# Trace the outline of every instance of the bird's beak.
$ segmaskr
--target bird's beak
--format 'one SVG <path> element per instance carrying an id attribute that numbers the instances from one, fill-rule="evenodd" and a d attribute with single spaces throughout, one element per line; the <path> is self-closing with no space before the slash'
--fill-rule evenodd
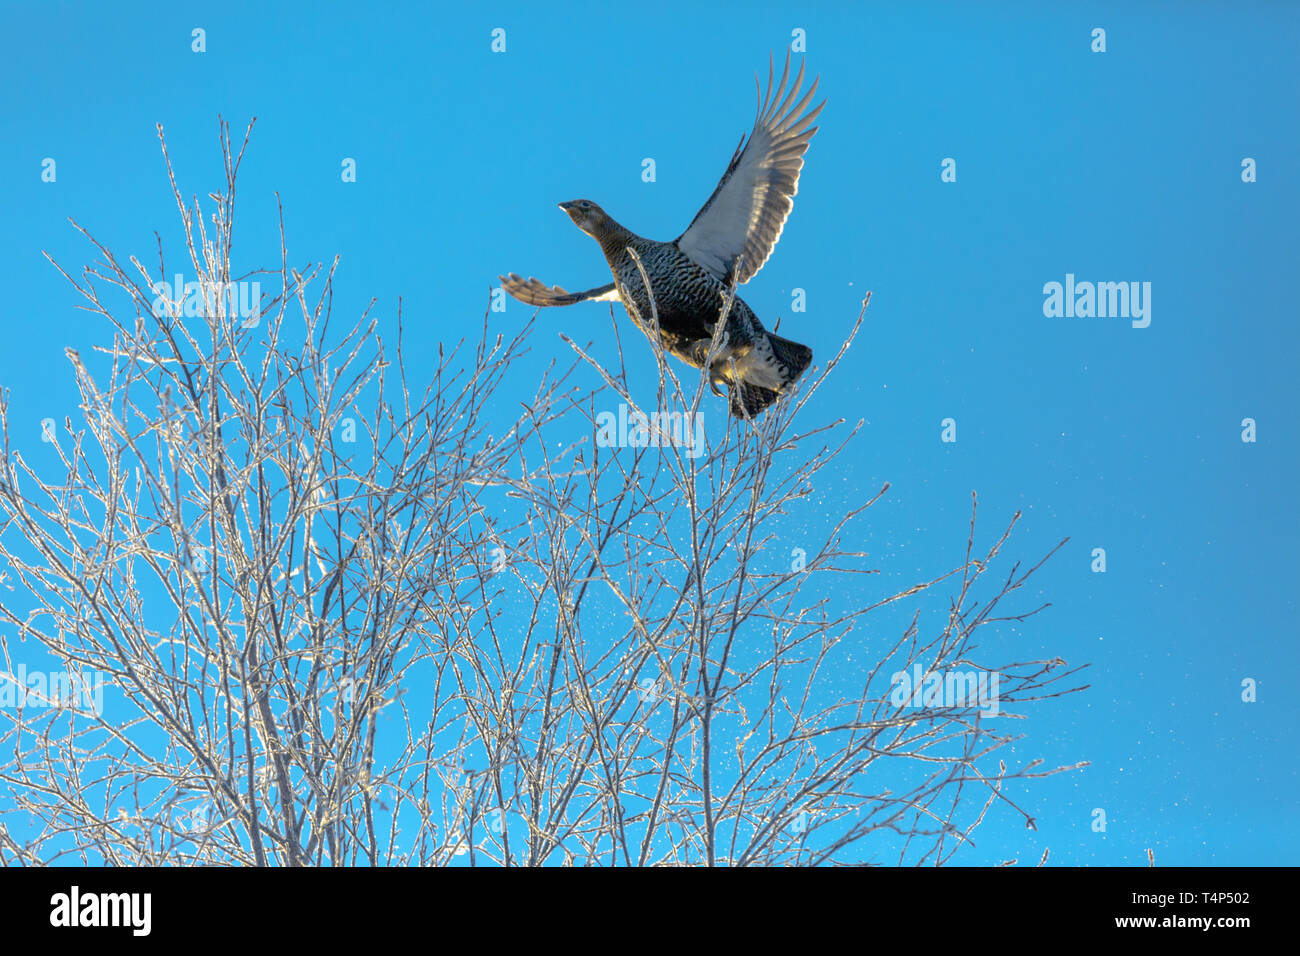
<path id="1" fill-rule="evenodd" d="M 583 213 L 578 200 L 572 200 L 559 203 L 559 208 L 563 210 L 574 224 L 582 228 L 582 219 Z"/>

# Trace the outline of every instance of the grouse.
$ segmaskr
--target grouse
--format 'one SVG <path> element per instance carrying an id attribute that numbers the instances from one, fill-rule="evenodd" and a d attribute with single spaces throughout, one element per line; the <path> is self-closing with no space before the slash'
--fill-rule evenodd
<path id="1" fill-rule="evenodd" d="M 751 279 L 769 258 L 792 207 L 805 152 L 818 127 L 810 125 L 825 105 L 825 100 L 809 110 L 819 79 L 802 96 L 804 66 L 788 88 L 790 53 L 773 95 L 773 63 L 751 134 L 742 139 L 717 187 L 683 234 L 668 243 L 646 239 L 625 228 L 591 200 L 579 199 L 558 204 L 579 228 L 599 243 L 615 281 L 577 294 L 511 273 L 500 278 L 503 288 L 518 300 L 536 306 L 563 306 L 585 301 L 622 301 L 633 320 L 649 338 L 657 333 L 664 350 L 697 369 L 709 362 L 710 386 L 717 395 L 726 386 L 732 415 L 750 418 L 762 412 L 807 369 L 813 354 L 808 347 L 767 331 L 752 310 L 739 296 L 733 298 L 719 343 L 713 344 L 714 330 L 734 287 Z M 642 269 L 651 287 L 648 295 Z"/>

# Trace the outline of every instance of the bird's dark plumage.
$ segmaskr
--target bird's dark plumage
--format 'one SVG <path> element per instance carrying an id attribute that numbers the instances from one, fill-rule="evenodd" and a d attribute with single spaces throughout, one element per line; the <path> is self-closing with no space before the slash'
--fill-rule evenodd
<path id="1" fill-rule="evenodd" d="M 817 128 L 810 125 L 825 104 L 810 107 L 817 81 L 801 96 L 803 66 L 787 90 L 790 55 L 773 93 L 773 69 L 748 141 L 743 138 L 719 184 L 684 233 L 671 243 L 650 240 L 632 233 L 588 199 L 560 203 L 576 225 L 600 244 L 615 282 L 576 294 L 513 274 L 500 277 L 505 290 L 523 302 L 541 307 L 620 299 L 647 336 L 655 335 L 654 316 L 657 311 L 659 337 L 665 350 L 698 369 L 708 362 L 711 386 L 728 388 L 730 410 L 737 416 L 754 416 L 766 408 L 807 369 L 813 355 L 808 347 L 768 332 L 747 304 L 737 295 L 733 301 L 721 337 L 709 362 L 714 330 L 732 285 L 747 282 L 769 258 L 791 210 L 805 151 Z M 654 309 L 642 277 L 642 268 L 649 279 Z"/>

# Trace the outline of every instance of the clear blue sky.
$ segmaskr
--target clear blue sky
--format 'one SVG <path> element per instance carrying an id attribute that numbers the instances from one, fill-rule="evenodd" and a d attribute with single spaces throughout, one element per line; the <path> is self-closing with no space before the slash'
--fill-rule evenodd
<path id="1" fill-rule="evenodd" d="M 241 261 L 249 267 L 279 261 L 274 190 L 284 199 L 291 249 L 301 261 L 343 255 L 335 304 L 347 315 L 376 295 L 386 316 L 405 297 L 409 354 L 458 337 L 481 316 L 497 273 L 512 270 L 578 289 L 609 279 L 596 247 L 555 208 L 556 201 L 589 196 L 643 236 L 674 238 L 709 194 L 754 111 L 753 74 L 801 28 L 827 98 L 790 220 L 773 257 L 742 294 L 758 314 L 826 358 L 841 344 L 866 289 L 874 290 L 867 326 L 843 368 L 807 411 L 812 419 L 863 418 L 868 423 L 824 491 L 829 514 L 893 483 L 863 542 L 893 582 L 909 583 L 960 558 L 972 488 L 980 493 L 985 532 L 1025 510 L 1012 553 L 1034 560 L 1065 535 L 1073 540 L 1034 580 L 1052 609 L 1020 629 L 1016 652 L 1090 664 L 1091 691 L 1033 708 L 1014 756 L 1092 765 L 1017 792 L 1040 826 L 1029 834 L 1013 814 L 992 814 L 966 863 L 1035 859 L 1050 845 L 1055 863 L 1138 865 L 1149 846 L 1163 864 L 1293 864 L 1300 855 L 1297 791 L 1297 413 L 1297 312 L 1300 5 L 1277 3 L 968 5 L 856 3 L 442 5 L 218 4 L 5 4 L 0 51 L 0 314 L 9 347 L 0 351 L 0 384 L 11 391 L 11 420 L 38 435 L 40 419 L 73 414 L 77 401 L 63 347 L 88 351 L 106 335 L 40 251 L 77 268 L 93 254 L 65 220 L 72 215 L 120 255 L 150 256 L 155 228 L 174 237 L 177 221 L 153 126 L 162 122 L 187 193 L 218 188 L 217 117 L 259 120 L 241 176 Z M 1043 286 L 1075 279 L 1151 283 L 1151 321 L 1045 317 Z M 547 312 L 533 348 L 537 368 L 565 350 L 558 330 L 584 341 L 606 330 L 606 305 Z M 513 300 L 499 321 L 513 330 L 532 310 Z M 342 158 L 357 159 L 358 182 L 340 182 Z M 789 313 L 794 287 L 807 290 L 807 313 Z M 207 53 L 191 53 L 191 28 L 206 29 Z M 956 419 L 957 443 L 940 442 L 940 421 Z M 1258 702 L 1241 702 L 1244 678 L 1258 680 Z M 45 157 L 57 160 L 57 183 L 40 181 Z M 1089 570 L 1096 547 L 1106 549 L 1107 573 Z M 506 29 L 506 53 L 490 52 L 495 27 Z M 941 162 L 956 159 L 957 182 L 941 182 Z M 1240 440 L 1245 417 L 1257 420 L 1258 441 Z M 1255 159 L 1258 182 L 1242 182 L 1243 158 Z M 643 158 L 655 159 L 657 181 L 641 181 Z M 1090 829 L 1096 807 L 1107 811 L 1105 834 Z M 1096 27 L 1106 30 L 1106 53 L 1091 51 Z"/>

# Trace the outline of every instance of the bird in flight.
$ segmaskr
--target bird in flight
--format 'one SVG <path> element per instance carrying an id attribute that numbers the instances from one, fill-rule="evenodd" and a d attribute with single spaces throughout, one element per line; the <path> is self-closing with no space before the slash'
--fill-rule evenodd
<path id="1" fill-rule="evenodd" d="M 563 306 L 585 301 L 622 301 L 633 320 L 649 338 L 657 333 L 664 350 L 697 369 L 708 363 L 710 386 L 717 395 L 726 387 L 733 416 L 754 417 L 774 402 L 809 366 L 813 354 L 808 347 L 767 331 L 749 306 L 738 295 L 733 299 L 719 342 L 713 343 L 715 328 L 733 288 L 753 278 L 771 255 L 791 210 L 805 153 L 817 127 L 811 125 L 826 103 L 810 108 L 818 80 L 802 95 L 803 65 L 789 88 L 789 52 L 780 81 L 773 87 L 774 68 L 770 62 L 767 89 L 760 100 L 753 129 L 740 143 L 718 185 L 683 234 L 668 243 L 642 238 L 617 222 L 594 202 L 583 198 L 558 204 L 578 227 L 599 243 L 615 281 L 575 294 L 514 273 L 499 277 L 503 288 L 515 298 L 535 306 Z M 648 294 L 642 268 L 651 288 Z"/>

